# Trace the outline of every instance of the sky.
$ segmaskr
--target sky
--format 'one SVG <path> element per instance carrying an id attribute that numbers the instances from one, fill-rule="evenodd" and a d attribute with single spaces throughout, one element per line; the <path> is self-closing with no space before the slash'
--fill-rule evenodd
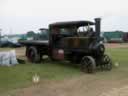
<path id="1" fill-rule="evenodd" d="M 128 32 L 128 5 L 127 7 L 128 1 L 126 0 L 0 0 L 0 27 L 2 34 L 20 34 L 25 33 L 32 30 L 36 32 L 37 32 L 39 28 L 48 28 L 48 24 L 55 22 L 62 21 L 69 21 L 69 20 L 73 21 L 80 20 L 87 20 L 94 21 L 94 18 L 98 17 L 102 18 L 101 26 L 101 30 L 104 31 L 109 31 L 120 30 Z"/>

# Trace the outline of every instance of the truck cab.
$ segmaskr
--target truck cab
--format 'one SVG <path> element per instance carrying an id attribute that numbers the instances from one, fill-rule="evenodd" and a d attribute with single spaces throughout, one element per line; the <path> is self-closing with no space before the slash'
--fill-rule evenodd
<path id="1" fill-rule="evenodd" d="M 63 59 L 71 60 L 75 60 L 79 62 L 81 58 L 85 55 L 102 55 L 104 52 L 104 45 L 99 43 L 102 40 L 100 36 L 100 18 L 99 20 L 95 22 L 87 21 L 75 21 L 61 22 L 57 22 L 49 25 L 50 35 L 50 41 L 49 41 L 51 46 L 52 52 L 52 57 L 57 60 L 65 60 Z M 79 56 L 80 58 L 78 58 Z"/>

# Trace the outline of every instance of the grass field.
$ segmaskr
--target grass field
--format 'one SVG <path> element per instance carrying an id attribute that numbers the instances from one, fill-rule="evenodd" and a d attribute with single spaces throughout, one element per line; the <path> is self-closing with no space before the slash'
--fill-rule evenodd
<path id="1" fill-rule="evenodd" d="M 36 74 L 38 74 L 41 78 L 41 79 L 45 80 L 49 79 L 47 80 L 55 80 L 62 79 L 66 77 L 69 77 L 78 75 L 83 74 L 78 70 L 80 69 L 76 68 L 59 63 L 52 64 L 48 63 L 44 63 L 46 64 L 22 64 L 11 67 L 0 67 L 0 92 L 1 92 L 12 89 L 21 87 L 25 87 L 31 85 L 32 83 L 32 76 Z"/>
<path id="2" fill-rule="evenodd" d="M 84 74 L 84 73 L 81 72 L 77 66 L 73 66 L 68 64 L 70 63 L 60 62 L 56 62 L 46 61 L 39 64 L 31 64 L 29 63 L 25 64 L 21 64 L 11 67 L 0 67 L 0 93 L 3 92 L 4 92 L 18 88 L 20 88 L 30 86 L 32 85 L 32 77 L 34 74 L 38 74 L 40 76 L 41 80 L 59 80 L 67 78 L 76 77 L 78 77 Z M 115 78 L 112 76 L 117 76 L 121 74 L 121 77 L 124 78 L 128 78 L 126 76 L 128 72 L 128 54 L 128 49 L 126 48 L 108 48 L 107 51 L 108 54 L 112 57 L 113 61 L 113 62 L 117 62 L 119 63 L 119 67 L 118 68 L 114 68 L 111 72 L 111 75 L 105 76 L 105 72 L 97 72 L 96 76 L 98 76 L 98 78 Z"/>

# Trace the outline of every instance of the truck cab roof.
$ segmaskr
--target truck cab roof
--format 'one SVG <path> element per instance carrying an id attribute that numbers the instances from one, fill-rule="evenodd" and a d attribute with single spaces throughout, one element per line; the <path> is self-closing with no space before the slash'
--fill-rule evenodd
<path id="1" fill-rule="evenodd" d="M 74 27 L 72 26 L 78 27 L 83 26 L 94 25 L 96 23 L 89 21 L 70 21 L 66 22 L 56 22 L 49 25 L 50 28 L 57 27 Z"/>

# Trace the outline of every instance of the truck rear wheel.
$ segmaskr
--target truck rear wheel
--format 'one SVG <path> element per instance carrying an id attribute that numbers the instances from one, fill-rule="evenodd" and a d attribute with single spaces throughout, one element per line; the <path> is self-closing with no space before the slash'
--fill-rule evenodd
<path id="1" fill-rule="evenodd" d="M 94 73 L 96 69 L 96 63 L 94 58 L 90 56 L 84 56 L 81 61 L 81 71 L 88 73 Z"/>
<path id="2" fill-rule="evenodd" d="M 37 48 L 35 47 L 30 47 L 29 49 L 28 47 L 27 53 L 27 57 L 30 62 L 37 63 L 41 61 L 41 57 L 39 53 L 38 52 Z"/>

